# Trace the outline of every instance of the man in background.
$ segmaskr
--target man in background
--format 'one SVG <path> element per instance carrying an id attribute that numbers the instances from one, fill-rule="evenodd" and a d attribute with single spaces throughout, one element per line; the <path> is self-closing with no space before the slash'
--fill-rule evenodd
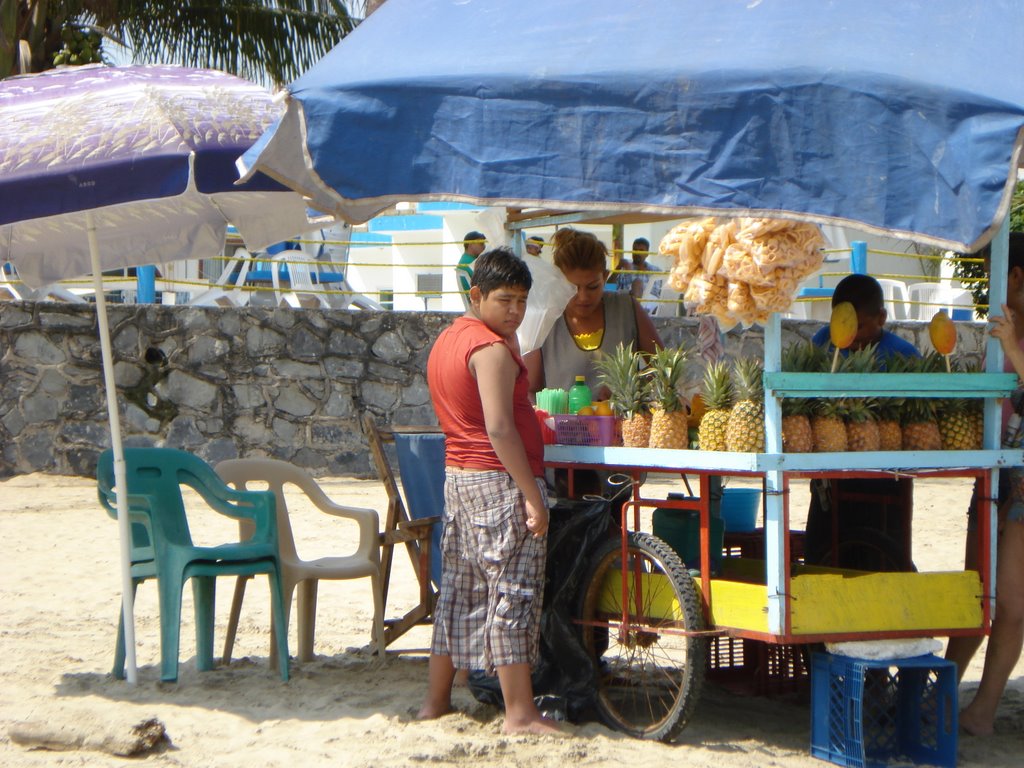
<path id="1" fill-rule="evenodd" d="M 525 242 L 525 250 L 528 255 L 539 257 L 541 254 L 544 243 L 543 237 L 538 236 L 529 236 Z"/>
<path id="2" fill-rule="evenodd" d="M 456 272 L 458 288 L 462 296 L 464 303 L 468 308 L 468 297 L 473 271 L 473 265 L 477 257 L 484 252 L 486 245 L 486 238 L 484 234 L 478 231 L 469 231 L 464 237 L 464 252 L 457 265 Z"/>

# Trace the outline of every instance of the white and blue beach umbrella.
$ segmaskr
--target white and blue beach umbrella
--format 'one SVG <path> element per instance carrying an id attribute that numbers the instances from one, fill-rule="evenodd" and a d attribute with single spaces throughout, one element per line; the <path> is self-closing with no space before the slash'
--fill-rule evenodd
<path id="1" fill-rule="evenodd" d="M 302 197 L 261 175 L 240 186 L 234 162 L 281 113 L 268 90 L 223 72 L 166 66 L 82 66 L 0 80 L 0 263 L 13 262 L 23 282 L 35 287 L 63 278 L 93 273 L 117 487 L 126 488 L 112 355 L 101 278 L 104 269 L 214 256 L 222 251 L 227 224 L 232 223 L 252 251 L 320 225 L 308 219 Z M 126 493 L 118 496 L 128 681 L 136 680 Z"/>
<path id="2" fill-rule="evenodd" d="M 320 209 L 362 222 L 398 200 L 446 200 L 514 206 L 672 215 L 765 215 L 844 224 L 964 252 L 987 242 L 1008 211 L 1024 129 L 1024 5 L 1017 0 L 895 2 L 888 0 L 573 0 L 389 0 L 289 88 L 286 115 L 243 157 L 243 168 L 262 171 L 307 194 Z"/>

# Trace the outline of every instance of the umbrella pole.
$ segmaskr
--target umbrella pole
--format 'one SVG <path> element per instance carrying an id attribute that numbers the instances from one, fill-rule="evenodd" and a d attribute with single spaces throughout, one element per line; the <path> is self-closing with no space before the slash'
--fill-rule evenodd
<path id="1" fill-rule="evenodd" d="M 125 673 L 127 682 L 133 685 L 137 683 L 137 676 L 134 617 L 130 551 L 131 533 L 127 497 L 126 467 L 123 449 L 109 325 L 103 288 L 103 282 L 94 220 L 91 212 L 86 212 L 87 236 L 91 262 L 102 358 L 103 370 L 114 463 L 117 515 L 119 534 L 122 587 L 122 605 L 125 652 Z"/>

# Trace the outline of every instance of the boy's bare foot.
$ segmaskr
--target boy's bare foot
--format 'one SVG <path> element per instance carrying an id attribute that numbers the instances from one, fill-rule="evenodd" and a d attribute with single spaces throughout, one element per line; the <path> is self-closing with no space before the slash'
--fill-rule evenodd
<path id="1" fill-rule="evenodd" d="M 442 717 L 454 711 L 450 700 L 446 701 L 434 701 L 428 698 L 422 705 L 416 717 L 417 720 L 428 720 Z"/>
<path id="2" fill-rule="evenodd" d="M 959 725 L 962 730 L 973 736 L 983 737 L 993 735 L 994 729 L 992 722 L 976 718 L 968 707 L 963 710 L 959 713 Z"/>
<path id="3" fill-rule="evenodd" d="M 557 722 L 548 718 L 540 717 L 537 719 L 531 720 L 520 723 L 513 723 L 506 717 L 502 729 L 502 733 L 511 735 L 516 734 L 551 735 L 563 736 L 567 734 L 560 727 Z"/>

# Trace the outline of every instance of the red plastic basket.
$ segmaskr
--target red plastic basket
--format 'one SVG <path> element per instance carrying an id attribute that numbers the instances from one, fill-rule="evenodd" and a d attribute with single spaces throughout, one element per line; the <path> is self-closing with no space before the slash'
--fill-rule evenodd
<path id="1" fill-rule="evenodd" d="M 621 445 L 621 429 L 619 419 L 613 416 L 596 416 L 554 415 L 556 443 L 569 445 L 606 446 Z"/>

